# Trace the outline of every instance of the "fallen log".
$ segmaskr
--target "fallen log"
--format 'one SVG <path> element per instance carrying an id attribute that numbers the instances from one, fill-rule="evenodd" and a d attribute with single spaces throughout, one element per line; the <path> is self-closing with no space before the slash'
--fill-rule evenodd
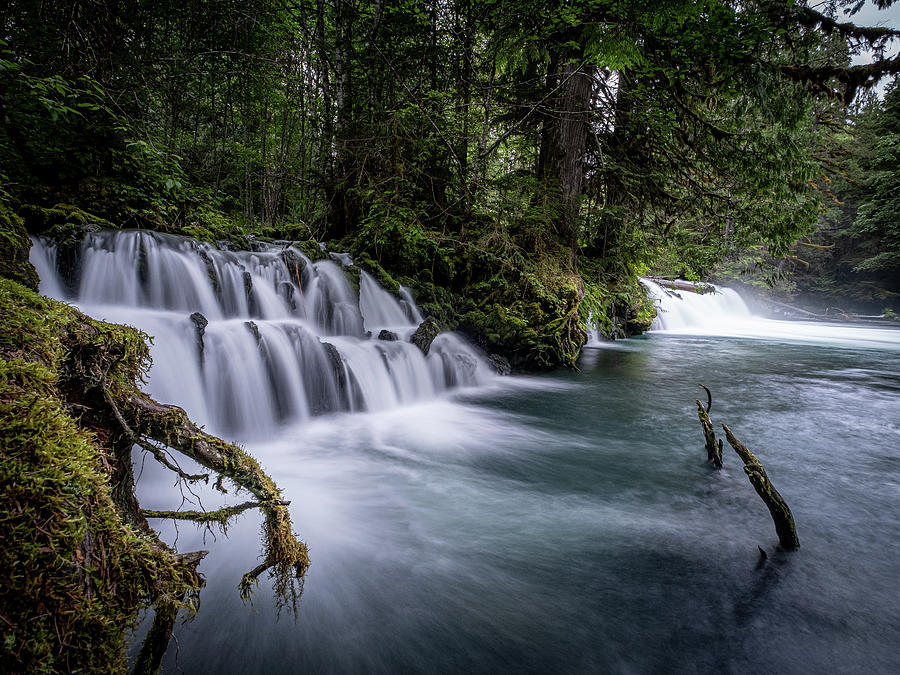
<path id="1" fill-rule="evenodd" d="M 799 542 L 792 513 L 784 499 L 771 483 L 760 461 L 732 432 L 727 425 L 723 425 L 727 440 L 736 452 L 744 462 L 744 470 L 757 493 L 767 506 L 773 520 L 779 540 L 780 548 L 787 550 L 793 550 L 799 548 Z"/>
<path id="2" fill-rule="evenodd" d="M 700 282 L 693 282 L 681 279 L 668 279 L 660 277 L 647 277 L 653 282 L 662 287 L 674 290 L 681 291 L 691 292 L 699 294 L 715 293 L 715 287 L 711 284 Z"/>

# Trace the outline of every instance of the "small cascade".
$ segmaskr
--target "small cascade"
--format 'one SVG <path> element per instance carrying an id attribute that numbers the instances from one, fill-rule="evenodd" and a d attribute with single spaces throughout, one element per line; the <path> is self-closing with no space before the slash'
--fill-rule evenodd
<path id="1" fill-rule="evenodd" d="M 702 332 L 721 330 L 725 326 L 741 321 L 750 320 L 752 316 L 746 304 L 737 292 L 729 288 L 709 285 L 715 290 L 702 294 L 689 291 L 678 291 L 665 288 L 650 279 L 642 278 L 641 282 L 648 290 L 650 296 L 655 300 L 658 313 L 651 326 L 651 330 L 680 331 L 689 331 L 694 330 Z"/>
<path id="2" fill-rule="evenodd" d="M 358 294 L 342 269 L 350 257 L 312 261 L 295 247 L 268 246 L 259 251 L 226 251 L 189 238 L 143 231 L 101 231 L 85 237 L 73 275 L 58 270 L 54 245 L 36 239 L 30 257 L 39 272 L 41 293 L 72 302 L 91 316 L 135 326 L 153 337 L 149 392 L 157 399 L 182 405 L 193 418 L 215 433 L 240 438 L 265 436 L 280 424 L 300 422 L 317 415 L 341 411 L 376 411 L 432 397 L 453 387 L 482 384 L 493 376 L 484 359 L 457 335 L 442 332 L 435 340 L 427 357 L 406 339 L 422 319 L 409 291 L 401 288 L 401 299 L 390 295 L 368 274 L 362 271 Z M 392 341 L 375 338 L 385 328 L 399 339 Z"/>
<path id="3" fill-rule="evenodd" d="M 587 347 L 595 347 L 604 345 L 605 341 L 597 319 L 594 316 L 592 312 L 589 312 L 588 318 L 585 326 L 587 335 L 587 339 L 585 345 Z"/>
<path id="4" fill-rule="evenodd" d="M 713 286 L 714 292 L 700 294 L 695 292 L 666 289 L 648 278 L 640 280 L 656 303 L 658 313 L 651 326 L 653 332 L 694 335 L 723 336 L 798 342 L 847 347 L 890 349 L 900 349 L 900 330 L 893 328 L 879 328 L 842 323 L 837 324 L 817 321 L 791 321 L 768 319 L 753 315 L 742 298 L 735 290 L 725 287 Z"/>

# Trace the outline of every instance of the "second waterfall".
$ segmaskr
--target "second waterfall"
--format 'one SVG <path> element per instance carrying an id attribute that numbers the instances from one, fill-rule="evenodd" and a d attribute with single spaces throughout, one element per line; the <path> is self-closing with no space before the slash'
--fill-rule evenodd
<path id="1" fill-rule="evenodd" d="M 360 271 L 358 292 L 345 273 L 346 256 L 313 262 L 293 246 L 264 245 L 260 251 L 226 251 L 189 238 L 142 231 L 106 231 L 87 235 L 77 253 L 58 261 L 56 248 L 45 241 L 35 240 L 31 257 L 41 278 L 41 293 L 72 302 L 91 316 L 137 327 L 153 337 L 149 392 L 161 401 L 178 404 L 213 433 L 244 439 L 266 436 L 279 425 L 330 412 L 380 410 L 435 396 L 451 387 L 484 384 L 493 374 L 483 358 L 454 333 L 439 333 L 427 355 L 406 340 L 422 318 L 407 289 L 401 289 L 401 299 L 392 296 L 364 271 Z"/>

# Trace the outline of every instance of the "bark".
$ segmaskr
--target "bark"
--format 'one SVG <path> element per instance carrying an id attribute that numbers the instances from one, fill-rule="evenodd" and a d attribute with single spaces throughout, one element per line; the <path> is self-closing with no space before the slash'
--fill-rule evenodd
<path id="1" fill-rule="evenodd" d="M 773 519 L 781 548 L 788 550 L 793 550 L 799 548 L 799 542 L 792 513 L 784 499 L 771 483 L 762 465 L 754 454 L 738 439 L 734 435 L 727 426 L 723 425 L 727 440 L 744 462 L 744 470 L 757 493 L 766 505 Z"/>
<path id="2" fill-rule="evenodd" d="M 723 465 L 722 452 L 722 440 L 717 441 L 713 427 L 708 414 L 708 409 L 704 409 L 703 405 L 699 399 L 696 401 L 698 408 L 698 416 L 702 424 L 705 441 L 705 446 L 709 460 L 716 469 L 721 469 Z"/>
<path id="3" fill-rule="evenodd" d="M 587 146 L 591 100 L 593 92 L 593 79 L 587 65 L 579 59 L 579 55 L 569 50 L 557 60 L 551 59 L 550 72 L 547 87 L 549 91 L 558 90 L 552 99 L 554 112 L 545 119 L 539 166 L 544 182 L 551 181 L 555 183 L 559 201 L 559 212 L 556 217 L 556 229 L 562 241 L 570 248 L 573 266 L 578 246 L 580 204 L 584 177 L 584 162 Z"/>

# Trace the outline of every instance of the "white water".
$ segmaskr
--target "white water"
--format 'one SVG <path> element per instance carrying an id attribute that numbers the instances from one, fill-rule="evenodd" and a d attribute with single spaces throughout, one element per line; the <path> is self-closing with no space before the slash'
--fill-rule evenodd
<path id="1" fill-rule="evenodd" d="M 658 314 L 651 327 L 651 331 L 658 333 L 736 337 L 845 346 L 900 349 L 900 330 L 890 328 L 812 321 L 789 321 L 769 319 L 753 315 L 744 301 L 734 289 L 714 286 L 716 292 L 703 294 L 665 289 L 648 278 L 640 281 L 647 288 L 657 307 Z"/>
<path id="2" fill-rule="evenodd" d="M 74 288 L 69 288 L 57 267 L 55 247 L 36 240 L 30 257 L 41 278 L 40 292 L 70 302 L 92 316 L 137 327 L 153 337 L 148 389 L 157 400 L 183 406 L 194 420 L 216 433 L 243 439 L 270 436 L 281 425 L 307 421 L 311 416 L 340 411 L 377 411 L 432 398 L 453 387 L 483 384 L 493 376 L 483 358 L 454 333 L 439 333 L 427 356 L 406 340 L 422 317 L 407 289 L 402 289 L 402 300 L 391 295 L 363 271 L 359 296 L 339 265 L 329 260 L 312 262 L 297 249 L 274 246 L 259 252 L 227 252 L 188 238 L 138 231 L 92 233 L 83 241 Z M 384 328 L 400 337 L 396 342 L 373 339 Z M 201 336 L 191 314 L 198 312 L 208 321 Z M 337 260 L 343 265 L 351 263 L 346 256 Z"/>

